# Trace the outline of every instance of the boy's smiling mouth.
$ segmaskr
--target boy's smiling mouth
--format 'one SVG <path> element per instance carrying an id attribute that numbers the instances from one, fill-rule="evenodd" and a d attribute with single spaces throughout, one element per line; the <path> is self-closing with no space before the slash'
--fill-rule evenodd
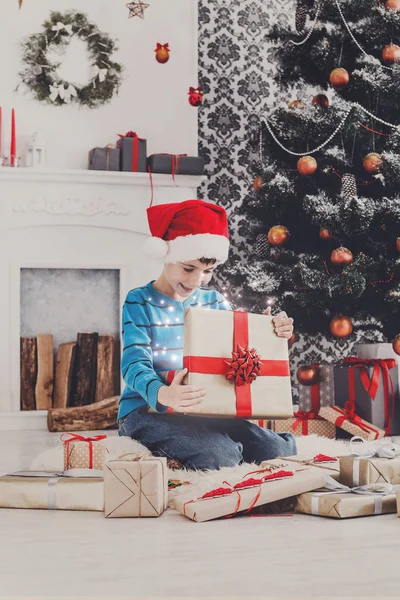
<path id="1" fill-rule="evenodd" d="M 181 287 L 187 292 L 191 292 L 194 290 L 191 288 L 187 288 L 184 284 L 180 283 Z"/>

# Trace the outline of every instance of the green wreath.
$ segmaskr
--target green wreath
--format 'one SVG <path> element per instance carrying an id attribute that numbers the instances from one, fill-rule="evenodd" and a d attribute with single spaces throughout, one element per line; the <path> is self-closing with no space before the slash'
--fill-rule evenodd
<path id="1" fill-rule="evenodd" d="M 117 48 L 115 41 L 106 34 L 101 32 L 95 24 L 89 22 L 85 14 L 75 11 L 69 11 L 63 14 L 59 12 L 51 12 L 50 19 L 43 24 L 43 32 L 29 37 L 23 44 L 23 61 L 26 67 L 20 74 L 22 81 L 34 94 L 39 101 L 45 101 L 55 105 L 69 104 L 73 102 L 91 108 L 96 108 L 112 99 L 119 89 L 121 82 L 122 66 L 111 60 L 111 56 Z M 87 84 L 81 87 L 60 78 L 57 72 L 62 63 L 51 63 L 46 56 L 49 49 L 57 49 L 60 54 L 64 54 L 73 36 L 77 36 L 81 40 L 87 43 L 91 62 L 93 69 L 93 76 Z"/>

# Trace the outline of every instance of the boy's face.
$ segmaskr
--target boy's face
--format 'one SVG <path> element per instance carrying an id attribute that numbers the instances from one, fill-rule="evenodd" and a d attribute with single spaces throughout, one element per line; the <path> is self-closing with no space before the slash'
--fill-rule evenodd
<path id="1" fill-rule="evenodd" d="M 206 264 L 202 263 L 198 260 L 192 260 L 176 263 L 169 263 L 164 266 L 164 275 L 173 292 L 183 298 L 188 298 L 195 290 L 201 286 L 207 285 L 211 279 L 217 264 Z"/>

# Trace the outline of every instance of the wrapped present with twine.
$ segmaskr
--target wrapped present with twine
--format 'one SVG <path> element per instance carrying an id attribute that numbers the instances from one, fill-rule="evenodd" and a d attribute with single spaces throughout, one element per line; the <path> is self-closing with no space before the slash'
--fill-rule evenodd
<path id="1" fill-rule="evenodd" d="M 396 512 L 396 488 L 390 484 L 374 484 L 362 486 L 350 487 L 343 485 L 329 477 L 324 488 L 310 492 L 298 495 L 295 510 L 298 512 L 318 516 L 322 516 L 339 519 L 356 517 L 377 515 Z"/>
<path id="2" fill-rule="evenodd" d="M 349 486 L 359 486 L 380 483 L 400 484 L 400 446 L 389 441 L 382 441 L 377 445 L 373 445 L 366 442 L 361 438 L 353 437 L 350 443 L 352 455 L 348 456 L 340 456 L 340 482 Z"/>
<path id="3" fill-rule="evenodd" d="M 60 438 L 63 443 L 64 451 L 64 470 L 79 469 L 92 469 L 98 471 L 102 471 L 105 459 L 106 447 L 104 441 L 107 437 L 106 435 L 100 435 L 87 437 L 74 433 L 64 433 Z"/>
<path id="4" fill-rule="evenodd" d="M 304 436 L 314 434 L 332 439 L 336 438 L 336 426 L 332 423 L 322 418 L 317 414 L 311 411 L 307 412 L 301 410 L 294 413 L 294 418 L 283 420 L 277 420 L 273 421 L 273 430 L 276 432 L 289 432 L 296 436 Z"/>
<path id="5" fill-rule="evenodd" d="M 121 456 L 117 459 L 106 462 L 104 466 L 105 504 L 105 517 L 110 518 L 133 517 L 158 517 L 168 508 L 168 478 L 167 459 L 163 457 L 157 457 L 145 455 L 138 455 L 129 453 Z"/>
<path id="6" fill-rule="evenodd" d="M 343 408 L 337 406 L 325 407 L 321 407 L 319 414 L 321 417 L 329 421 L 338 427 L 350 433 L 354 436 L 358 436 L 368 440 L 375 440 L 385 436 L 385 431 L 373 425 L 362 419 L 356 414 L 354 404 L 348 401 Z"/>

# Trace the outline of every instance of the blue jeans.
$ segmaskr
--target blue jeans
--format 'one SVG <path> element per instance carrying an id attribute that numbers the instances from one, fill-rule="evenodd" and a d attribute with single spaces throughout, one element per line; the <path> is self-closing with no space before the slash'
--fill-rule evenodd
<path id="1" fill-rule="evenodd" d="M 187 468 L 196 470 L 217 469 L 227 466 L 236 466 L 243 461 L 259 464 L 263 461 L 283 456 L 291 456 L 297 454 L 295 437 L 290 433 L 276 433 L 245 420 L 194 416 L 147 413 L 147 407 L 139 407 L 120 420 L 119 435 L 131 437 L 144 445 L 156 456 L 164 456 L 177 459 Z"/>

